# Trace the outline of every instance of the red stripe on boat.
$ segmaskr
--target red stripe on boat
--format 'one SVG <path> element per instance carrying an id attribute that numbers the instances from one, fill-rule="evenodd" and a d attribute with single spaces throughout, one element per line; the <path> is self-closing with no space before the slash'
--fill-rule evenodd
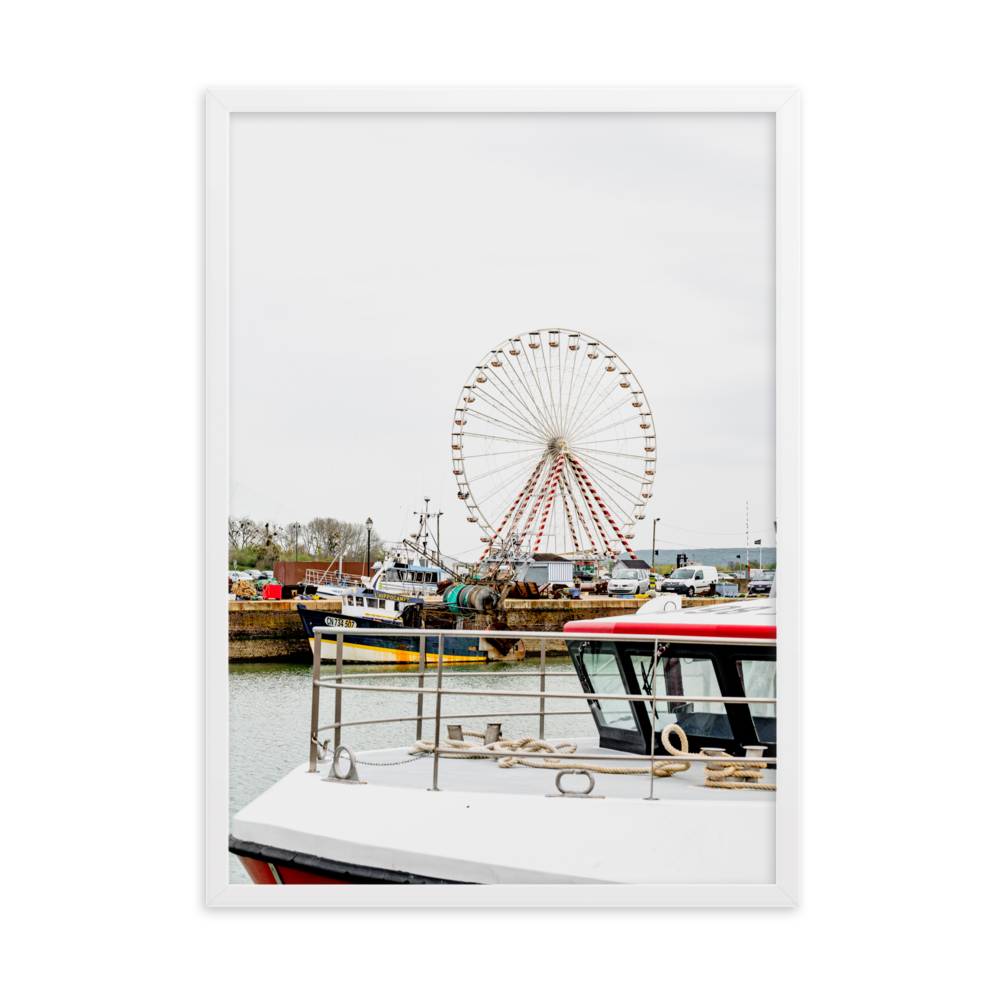
<path id="1" fill-rule="evenodd" d="M 636 621 L 634 615 L 624 620 L 615 618 L 573 621 L 565 623 L 563 627 L 564 633 L 590 634 L 636 634 L 656 636 L 676 636 L 767 639 L 776 640 L 776 626 L 724 624 L 682 624 Z"/>
<path id="2" fill-rule="evenodd" d="M 347 881 L 303 871 L 283 865 L 276 865 L 275 868 L 282 880 L 281 884 L 298 885 L 321 884 L 333 884 L 340 885 L 353 884 Z M 249 858 L 241 855 L 236 855 L 254 883 L 272 885 L 277 884 L 269 864 L 261 860 Z"/>
<path id="3" fill-rule="evenodd" d="M 236 855 L 254 884 L 277 884 L 277 883 L 267 863 L 257 859 L 253 859 L 240 855 Z"/>

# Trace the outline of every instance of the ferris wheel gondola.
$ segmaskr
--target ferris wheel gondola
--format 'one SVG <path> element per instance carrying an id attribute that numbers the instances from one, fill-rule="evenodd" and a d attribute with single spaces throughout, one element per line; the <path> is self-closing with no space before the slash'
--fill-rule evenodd
<path id="1" fill-rule="evenodd" d="M 492 553 L 527 554 L 542 551 L 577 557 L 606 557 L 625 551 L 634 557 L 635 522 L 643 519 L 656 471 L 655 427 L 648 401 L 631 366 L 605 344 L 573 330 L 539 329 L 504 341 L 481 358 L 464 385 L 454 412 L 451 451 L 459 498 L 466 502 L 469 520 L 482 528 L 483 560 Z"/>

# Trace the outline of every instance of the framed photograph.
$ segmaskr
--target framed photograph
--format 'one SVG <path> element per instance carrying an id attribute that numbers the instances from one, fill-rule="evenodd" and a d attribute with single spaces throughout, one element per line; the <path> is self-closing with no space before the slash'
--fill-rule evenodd
<path id="1" fill-rule="evenodd" d="M 207 93 L 206 478 L 207 903 L 213 906 L 793 906 L 798 898 L 800 608 L 799 495 L 799 94 L 794 88 L 444 89 L 276 89 L 219 89 Z"/>

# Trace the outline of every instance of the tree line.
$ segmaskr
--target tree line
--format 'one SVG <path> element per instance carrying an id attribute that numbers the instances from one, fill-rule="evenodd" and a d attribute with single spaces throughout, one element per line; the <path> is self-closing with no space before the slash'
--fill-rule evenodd
<path id="1" fill-rule="evenodd" d="M 275 561 L 296 559 L 296 533 L 298 561 L 363 561 L 367 556 L 368 532 L 364 523 L 347 522 L 334 518 L 315 518 L 295 529 L 294 525 L 280 525 L 256 521 L 249 517 L 238 517 L 229 516 L 229 567 L 235 562 L 238 569 L 271 569 Z M 371 534 L 371 558 L 374 562 L 385 554 L 386 544 L 374 529 Z"/>

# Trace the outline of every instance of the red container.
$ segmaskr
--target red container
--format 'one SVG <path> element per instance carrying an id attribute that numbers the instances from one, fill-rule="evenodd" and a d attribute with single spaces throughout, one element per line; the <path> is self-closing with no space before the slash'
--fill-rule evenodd
<path id="1" fill-rule="evenodd" d="M 263 589 L 263 599 L 281 599 L 282 589 L 281 584 L 267 584 Z"/>

